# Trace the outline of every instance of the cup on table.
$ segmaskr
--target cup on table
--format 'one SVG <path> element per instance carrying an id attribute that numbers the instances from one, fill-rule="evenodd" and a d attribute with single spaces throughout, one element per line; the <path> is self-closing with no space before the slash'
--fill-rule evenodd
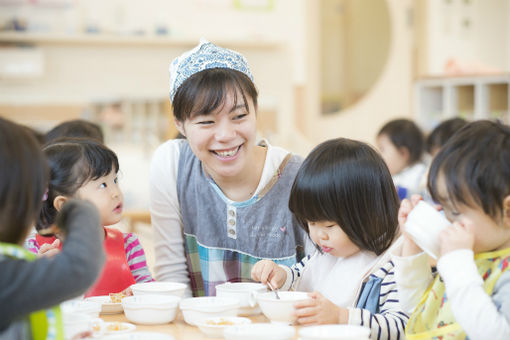
<path id="1" fill-rule="evenodd" d="M 451 224 L 444 216 L 431 205 L 421 200 L 408 215 L 405 225 L 406 232 L 407 232 L 418 246 L 436 260 L 439 257 L 440 253 L 438 236 L 440 232 Z"/>

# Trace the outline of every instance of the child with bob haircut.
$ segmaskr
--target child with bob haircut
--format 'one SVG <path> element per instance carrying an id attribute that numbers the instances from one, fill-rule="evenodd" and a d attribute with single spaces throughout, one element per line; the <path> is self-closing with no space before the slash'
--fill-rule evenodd
<path id="1" fill-rule="evenodd" d="M 81 294 L 94 282 L 102 267 L 105 257 L 101 244 L 102 237 L 99 216 L 96 208 L 88 202 L 72 200 L 63 205 L 60 213 L 54 221 L 66 238 L 66 243 L 61 252 L 52 258 L 38 258 L 20 246 L 31 228 L 40 210 L 47 183 L 48 172 L 47 163 L 38 143 L 33 135 L 28 129 L 0 117 L 0 272 L 0 339 L 31 339 L 38 340 L 50 338 L 63 339 L 63 328 L 61 314 L 58 304 Z"/>
<path id="2" fill-rule="evenodd" d="M 409 311 L 414 310 L 406 329 L 406 339 L 486 339 L 497 340 L 510 339 L 510 273 L 508 264 L 510 259 L 510 127 L 490 121 L 475 121 L 467 125 L 454 135 L 441 149 L 432 162 L 429 175 L 428 186 L 433 199 L 441 204 L 452 225 L 444 229 L 439 236 L 440 254 L 437 264 L 438 275 L 433 275 L 426 256 L 410 238 L 405 237 L 401 257 L 395 256 L 397 280 L 402 307 Z M 420 198 L 415 196 L 412 201 L 404 200 L 399 213 L 399 221 L 403 229 L 409 213 Z M 488 147 L 494 151 L 488 153 Z"/>
<path id="3" fill-rule="evenodd" d="M 50 174 L 50 179 L 47 193 L 36 226 L 37 231 L 52 225 L 58 212 L 66 201 L 71 198 L 78 198 L 90 201 L 99 209 L 102 226 L 108 226 L 118 223 L 121 218 L 123 203 L 123 196 L 118 183 L 117 174 L 119 170 L 119 164 L 116 154 L 98 141 L 79 138 L 69 138 L 56 141 L 52 144 L 47 145 L 43 150 L 49 160 Z M 106 295 L 126 290 L 132 283 L 153 281 L 146 263 L 145 254 L 137 236 L 131 233 L 123 233 L 116 229 L 104 227 L 104 246 L 107 256 L 107 261 L 98 282 L 87 292 L 86 296 Z M 36 236 L 27 240 L 29 250 L 35 253 L 45 253 L 60 243 L 60 238 Z"/>
<path id="4" fill-rule="evenodd" d="M 376 140 L 377 145 L 382 157 L 386 163 L 393 178 L 394 183 L 397 188 L 400 199 L 409 197 L 413 194 L 421 194 L 425 189 L 422 185 L 423 179 L 427 170 L 427 166 L 422 158 L 425 150 L 425 141 L 423 133 L 420 129 L 413 121 L 406 119 L 395 119 L 387 123 L 379 130 Z"/>
<path id="5" fill-rule="evenodd" d="M 299 324 L 318 324 L 335 323 L 359 325 L 371 328 L 373 339 L 401 339 L 408 316 L 400 311 L 393 274 L 393 264 L 389 259 L 388 249 L 399 246 L 397 213 L 399 202 L 390 174 L 384 161 L 372 147 L 361 142 L 341 138 L 327 141 L 315 147 L 305 160 L 298 172 L 290 193 L 289 207 L 317 247 L 317 251 L 291 267 L 280 266 L 269 260 L 262 260 L 255 265 L 252 271 L 252 278 L 263 283 L 269 282 L 273 287 L 311 292 L 309 301 L 295 304 Z"/>

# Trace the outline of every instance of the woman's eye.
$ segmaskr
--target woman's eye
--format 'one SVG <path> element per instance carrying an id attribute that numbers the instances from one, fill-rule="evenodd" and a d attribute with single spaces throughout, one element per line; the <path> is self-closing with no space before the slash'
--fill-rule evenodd
<path id="1" fill-rule="evenodd" d="M 234 120 L 239 120 L 247 116 L 247 115 L 245 112 L 244 114 L 236 115 L 234 118 Z"/>
<path id="2" fill-rule="evenodd" d="M 212 121 L 200 121 L 198 122 L 197 123 L 197 124 L 202 125 L 209 125 L 215 123 Z"/>

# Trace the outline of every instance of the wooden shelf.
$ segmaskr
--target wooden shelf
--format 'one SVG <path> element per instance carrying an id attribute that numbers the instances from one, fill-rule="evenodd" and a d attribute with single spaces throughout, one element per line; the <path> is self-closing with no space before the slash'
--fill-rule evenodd
<path id="1" fill-rule="evenodd" d="M 189 48 L 197 45 L 200 39 L 171 37 L 167 36 L 145 35 L 136 36 L 136 35 L 95 34 L 67 34 L 45 33 L 4 32 L 0 33 L 0 44 L 29 44 L 74 45 L 125 45 L 130 46 L 135 45 L 144 46 L 182 47 Z M 252 40 L 248 39 L 230 40 L 217 40 L 211 41 L 216 44 L 227 47 L 248 48 L 276 48 L 283 45 L 282 43 L 274 40 Z"/>

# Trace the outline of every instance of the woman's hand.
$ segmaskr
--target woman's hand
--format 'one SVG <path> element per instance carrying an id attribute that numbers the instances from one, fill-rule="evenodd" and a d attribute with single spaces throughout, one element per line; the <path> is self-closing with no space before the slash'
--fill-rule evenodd
<path id="1" fill-rule="evenodd" d="M 473 249 L 474 243 L 474 234 L 472 231 L 472 221 L 466 221 L 462 223 L 456 221 L 450 226 L 442 230 L 439 236 L 440 248 L 441 256 L 442 256 L 452 251 L 460 249 Z"/>
<path id="2" fill-rule="evenodd" d="M 48 257 L 50 258 L 54 256 L 60 252 L 59 245 L 60 247 L 61 241 L 57 239 L 52 243 L 50 244 L 46 243 L 42 245 L 39 249 L 37 256 L 38 257 Z"/>
<path id="3" fill-rule="evenodd" d="M 266 284 L 268 280 L 274 289 L 282 287 L 286 280 L 287 276 L 286 271 L 271 260 L 261 260 L 254 265 L 251 272 L 251 276 L 253 280 Z"/>
<path id="4" fill-rule="evenodd" d="M 307 293 L 311 299 L 299 302 L 295 304 L 295 314 L 298 318 L 297 319 L 298 323 L 305 325 L 320 324 L 336 324 L 340 323 L 344 324 L 348 322 L 349 313 L 347 309 L 336 305 L 327 299 L 318 292 Z"/>

